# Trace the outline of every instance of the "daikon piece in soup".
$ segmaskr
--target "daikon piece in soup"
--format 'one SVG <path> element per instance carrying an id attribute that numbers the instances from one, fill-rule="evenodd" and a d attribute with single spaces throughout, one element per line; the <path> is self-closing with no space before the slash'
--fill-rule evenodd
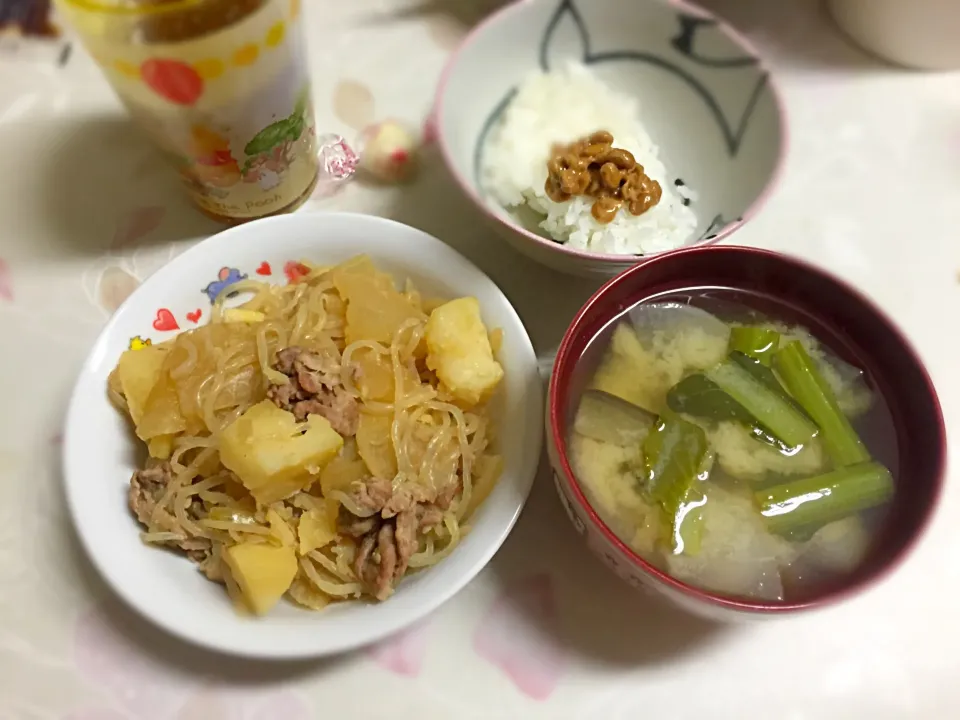
<path id="1" fill-rule="evenodd" d="M 574 472 L 590 503 L 607 526 L 640 556 L 674 578 L 707 591 L 765 601 L 797 601 L 856 572 L 869 551 L 894 493 L 898 464 L 895 429 L 890 411 L 865 369 L 849 362 L 840 336 L 770 299 L 737 290 L 711 288 L 663 294 L 635 305 L 607 325 L 589 344 L 580 360 L 569 415 L 569 452 Z"/>

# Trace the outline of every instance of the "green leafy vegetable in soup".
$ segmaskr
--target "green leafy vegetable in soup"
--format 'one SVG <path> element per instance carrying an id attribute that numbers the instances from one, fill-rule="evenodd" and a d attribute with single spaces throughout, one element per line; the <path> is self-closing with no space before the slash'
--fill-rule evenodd
<path id="1" fill-rule="evenodd" d="M 576 433 L 598 440 L 624 446 L 636 446 L 646 437 L 657 417 L 639 407 L 607 393 L 597 390 L 588 390 L 583 393 L 575 420 Z"/>
<path id="2" fill-rule="evenodd" d="M 570 449 L 573 468 L 591 504 L 613 532 L 646 558 L 684 582 L 731 595 L 776 600 L 853 571 L 869 549 L 873 533 L 894 494 L 896 453 L 892 421 L 883 399 L 872 392 L 865 372 L 842 360 L 804 328 L 788 326 L 775 318 L 761 318 L 747 327 L 710 313 L 711 303 L 730 309 L 740 302 L 739 296 L 712 289 L 708 295 L 689 292 L 631 308 L 591 346 L 604 348 L 590 374 L 570 426 Z M 887 430 L 874 451 L 864 428 Z"/>
<path id="3" fill-rule="evenodd" d="M 778 349 L 780 341 L 780 333 L 772 329 L 760 327 L 748 327 L 742 326 L 732 328 L 730 338 L 730 349 L 731 353 L 737 352 L 752 357 L 765 366 L 769 366 L 774 352 Z"/>
<path id="4" fill-rule="evenodd" d="M 644 489 L 651 499 L 660 506 L 669 535 L 666 544 L 672 552 L 695 551 L 686 547 L 686 541 L 690 539 L 695 547 L 699 547 L 700 537 L 699 533 L 700 509 L 705 502 L 699 484 L 706 477 L 709 453 L 706 435 L 702 428 L 673 414 L 660 417 L 643 444 Z"/>

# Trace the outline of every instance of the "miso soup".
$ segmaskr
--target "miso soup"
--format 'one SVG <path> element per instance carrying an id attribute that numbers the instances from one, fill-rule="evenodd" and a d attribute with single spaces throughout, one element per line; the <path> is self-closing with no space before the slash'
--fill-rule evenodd
<path id="1" fill-rule="evenodd" d="M 637 553 L 676 579 L 715 592 L 767 601 L 801 599 L 856 572 L 868 553 L 893 496 L 898 465 L 896 434 L 889 410 L 866 370 L 851 362 L 841 336 L 769 298 L 723 288 L 701 288 L 659 295 L 634 306 L 610 323 L 589 344 L 579 364 L 569 416 L 569 444 L 572 467 L 591 504 L 609 528 Z"/>

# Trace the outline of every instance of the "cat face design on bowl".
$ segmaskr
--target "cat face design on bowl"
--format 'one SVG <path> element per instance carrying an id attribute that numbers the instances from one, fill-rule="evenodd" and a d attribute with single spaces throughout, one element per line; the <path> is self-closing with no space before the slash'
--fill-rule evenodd
<path id="1" fill-rule="evenodd" d="M 572 0 L 561 0 L 544 33 L 540 46 L 540 67 L 545 71 L 558 68 L 573 58 L 596 69 L 609 64 L 633 65 L 669 75 L 687 90 L 677 87 L 676 95 L 692 94 L 693 103 L 702 102 L 700 113 L 684 112 L 706 131 L 712 120 L 724 147 L 728 167 L 717 170 L 718 174 L 733 174 L 740 153 L 761 97 L 768 88 L 769 75 L 756 56 L 727 48 L 717 49 L 717 20 L 688 4 L 678 7 L 675 34 L 663 37 L 664 47 L 649 51 L 599 48 L 580 8 L 586 4 Z M 699 196 L 695 201 L 700 221 L 696 242 L 714 240 L 722 233 L 726 234 L 742 221 L 742 208 L 735 209 L 736 203 L 710 200 L 710 189 L 701 193 L 700 184 L 694 184 Z M 715 89 L 711 69 L 725 77 L 721 82 L 738 85 L 739 107 L 725 101 L 724 93 Z M 685 185 L 683 175 L 674 177 L 674 184 Z M 701 137 L 710 137 L 710 132 L 696 133 Z"/>

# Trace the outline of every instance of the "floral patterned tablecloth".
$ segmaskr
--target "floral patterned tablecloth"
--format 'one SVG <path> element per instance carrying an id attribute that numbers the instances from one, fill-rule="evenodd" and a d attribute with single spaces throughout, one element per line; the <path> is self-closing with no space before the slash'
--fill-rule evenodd
<path id="1" fill-rule="evenodd" d="M 817 718 L 953 718 L 960 704 L 955 669 L 960 630 L 951 613 L 960 584 L 960 492 L 950 485 L 930 534 L 895 577 L 853 603 L 793 620 L 734 627 L 712 626 L 637 595 L 590 558 L 566 520 L 548 479 L 542 472 L 518 526 L 495 559 L 474 582 L 426 622 L 373 649 L 321 662 L 268 665 L 220 657 L 176 642 L 134 615 L 110 594 L 82 554 L 65 512 L 58 459 L 62 417 L 75 374 L 105 320 L 142 279 L 217 227 L 189 208 L 172 175 L 128 121 L 91 60 L 68 38 L 30 43 L 0 35 L 0 718 L 71 720 L 248 720 L 322 718 Z M 850 279 L 881 303 L 917 342 L 940 390 L 953 441 L 960 397 L 959 344 L 951 314 L 958 308 L 960 143 L 960 83 L 955 75 L 919 75 L 883 66 L 848 46 L 810 0 L 709 0 L 767 51 L 783 88 L 792 131 L 785 177 L 765 211 L 737 234 L 734 241 L 796 252 Z M 319 128 L 352 138 L 369 123 L 391 116 L 422 127 L 443 62 L 471 25 L 496 4 L 490 0 L 309 0 L 307 8 Z M 454 188 L 428 145 L 420 178 L 409 187 L 369 187 L 355 181 L 334 197 L 313 199 L 302 212 L 333 208 L 385 215 L 420 227 L 455 246 L 495 279 L 515 303 L 542 353 L 555 346 L 569 318 L 596 284 L 556 275 L 516 255 L 483 227 L 476 211 Z"/>

